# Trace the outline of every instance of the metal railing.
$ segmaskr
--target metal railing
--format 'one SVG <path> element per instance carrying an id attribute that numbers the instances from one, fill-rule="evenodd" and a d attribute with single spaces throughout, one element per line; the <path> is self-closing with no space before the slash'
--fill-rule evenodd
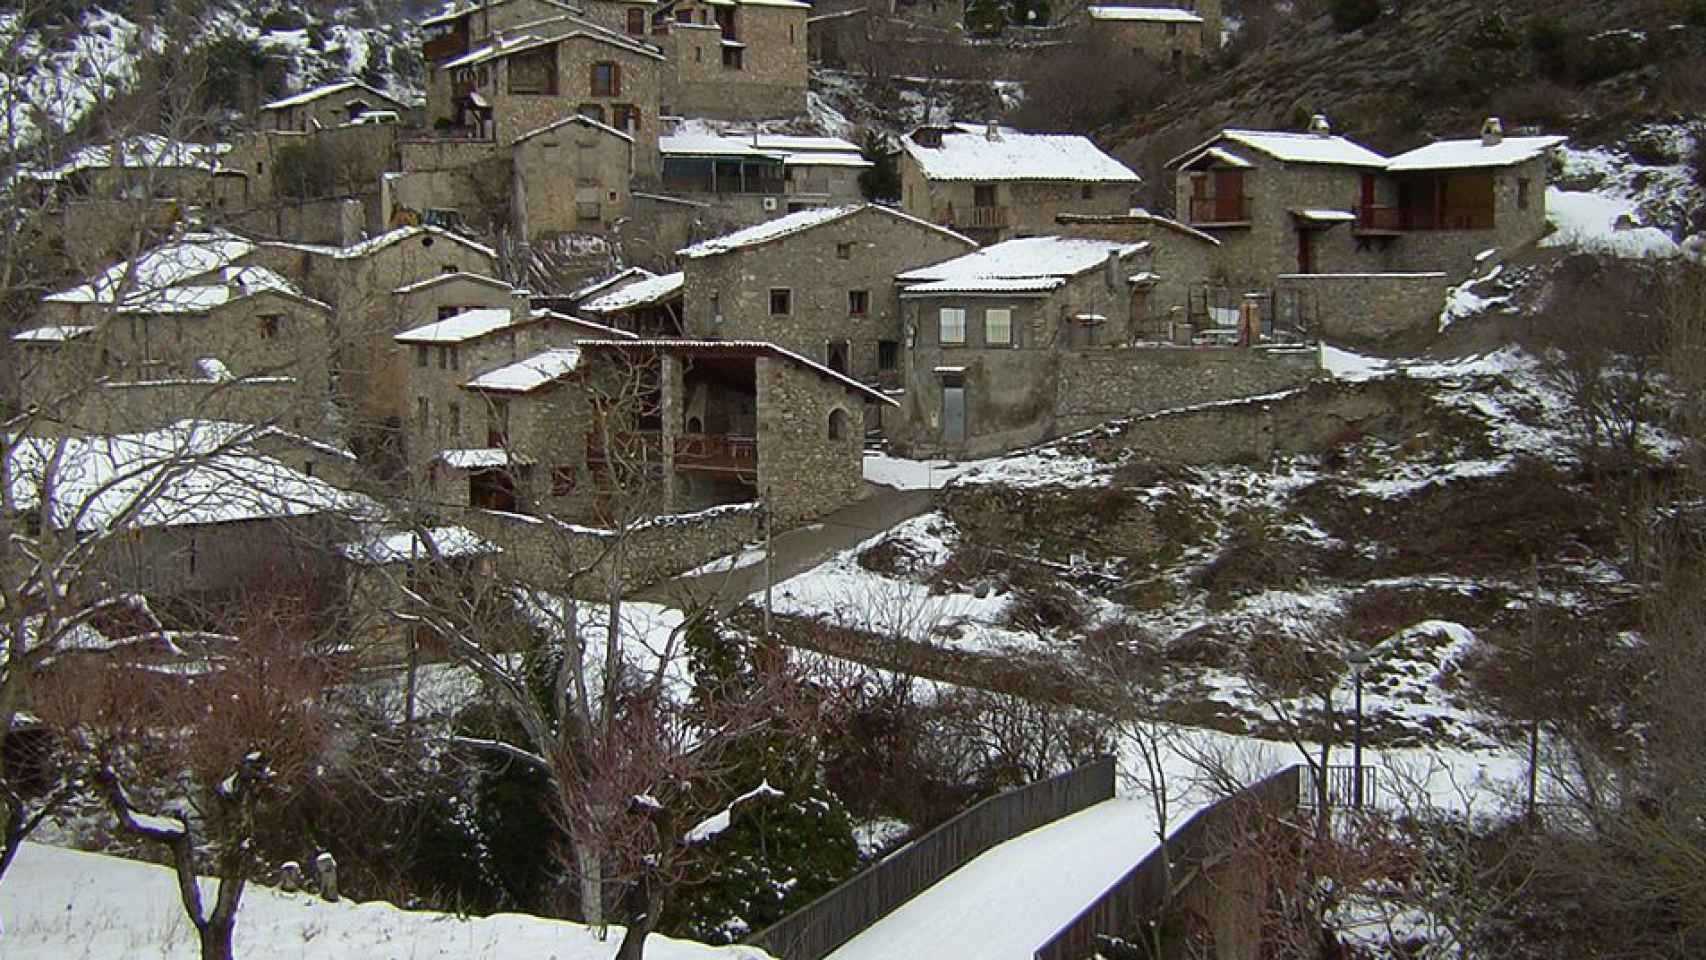
<path id="1" fill-rule="evenodd" d="M 1007 227 L 1010 221 L 1010 212 L 1007 206 L 975 206 L 968 208 L 955 208 L 951 204 L 937 209 L 933 218 L 937 222 L 949 226 L 979 229 L 1001 229 Z"/>
<path id="2" fill-rule="evenodd" d="M 1357 768 L 1353 765 L 1343 765 L 1333 764 L 1326 767 L 1324 800 L 1329 808 L 1342 807 L 1352 807 L 1375 804 L 1377 796 L 1377 768 L 1366 764 L 1362 768 L 1362 797 L 1359 805 L 1357 794 Z M 1298 800 L 1301 807 L 1316 808 L 1323 798 L 1321 774 L 1313 772 L 1309 775 L 1300 779 Z"/>
<path id="3" fill-rule="evenodd" d="M 757 441 L 755 437 L 698 434 L 680 435 L 675 440 L 674 464 L 677 468 L 717 471 L 751 472 L 756 470 L 758 459 Z"/>

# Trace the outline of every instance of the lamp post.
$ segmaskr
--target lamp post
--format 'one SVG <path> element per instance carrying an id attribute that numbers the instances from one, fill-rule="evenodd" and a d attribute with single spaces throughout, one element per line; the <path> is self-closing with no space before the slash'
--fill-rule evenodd
<path id="1" fill-rule="evenodd" d="M 1347 661 L 1354 679 L 1355 701 L 1355 720 L 1353 750 L 1353 806 L 1357 809 L 1362 809 L 1364 798 L 1363 743 L 1363 674 L 1370 661 L 1369 651 L 1360 649 L 1348 656 Z"/>

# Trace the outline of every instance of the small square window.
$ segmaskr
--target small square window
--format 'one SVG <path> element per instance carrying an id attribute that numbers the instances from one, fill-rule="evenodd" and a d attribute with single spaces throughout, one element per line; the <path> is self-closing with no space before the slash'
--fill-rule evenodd
<path id="1" fill-rule="evenodd" d="M 849 314 L 853 316 L 866 316 L 869 312 L 869 292 L 865 290 L 850 290 L 849 295 Z"/>
<path id="2" fill-rule="evenodd" d="M 785 316 L 791 314 L 791 290 L 784 288 L 772 288 L 770 292 L 770 314 L 774 316 Z"/>
<path id="3" fill-rule="evenodd" d="M 275 339 L 279 335 L 283 320 L 282 315 L 270 314 L 259 316 L 261 338 L 267 340 Z"/>
<path id="4" fill-rule="evenodd" d="M 838 243 L 836 246 L 836 258 L 842 260 L 851 260 L 853 244 L 849 243 Z"/>
<path id="5" fill-rule="evenodd" d="M 1012 342 L 1012 329 L 1011 310 L 1002 308 L 990 308 L 985 310 L 985 344 L 993 346 L 1009 346 Z"/>
<path id="6" fill-rule="evenodd" d="M 1081 186 L 1081 199 L 1086 200 L 1090 200 L 1094 199 L 1094 186 L 1089 184 L 1085 184 Z"/>
<path id="7" fill-rule="evenodd" d="M 419 368 L 425 368 L 430 365 L 429 354 L 429 348 L 423 344 L 417 344 L 415 347 L 415 366 Z"/>
<path id="8" fill-rule="evenodd" d="M 892 340 L 879 340 L 878 345 L 878 370 L 885 372 L 891 372 L 897 369 L 899 365 L 900 345 L 898 341 Z"/>
<path id="9" fill-rule="evenodd" d="M 449 437 L 454 440 L 459 439 L 462 431 L 461 412 L 459 403 L 449 403 L 448 408 L 448 427 Z"/>
<path id="10" fill-rule="evenodd" d="M 1519 209 L 1528 209 L 1530 202 L 1530 181 L 1526 178 L 1518 178 L 1517 183 L 1517 205 Z"/>

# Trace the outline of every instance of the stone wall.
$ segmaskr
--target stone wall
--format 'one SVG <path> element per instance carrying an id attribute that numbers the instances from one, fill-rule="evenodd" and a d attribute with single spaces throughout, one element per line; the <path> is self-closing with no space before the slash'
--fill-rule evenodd
<path id="1" fill-rule="evenodd" d="M 1070 213 L 1101 215 L 1124 213 L 1133 207 L 1139 183 L 1082 183 L 1046 181 L 994 181 L 996 221 L 980 220 L 975 200 L 977 181 L 927 181 L 919 165 L 905 153 L 900 160 L 902 179 L 902 206 L 909 214 L 947 226 L 987 244 L 1022 236 L 1047 235 L 1058 231 L 1057 216 Z"/>
<path id="2" fill-rule="evenodd" d="M 399 141 L 400 166 L 403 171 L 450 170 L 476 166 L 503 156 L 495 140 L 460 138 L 413 138 Z"/>
<path id="3" fill-rule="evenodd" d="M 758 492 L 772 503 L 779 523 L 789 523 L 826 514 L 854 500 L 862 486 L 863 428 L 864 418 L 861 401 L 845 387 L 795 364 L 765 356 L 757 360 L 758 462 Z"/>
<path id="4" fill-rule="evenodd" d="M 511 144 L 520 136 L 595 107 L 605 122 L 616 126 L 614 112 L 619 107 L 637 110 L 638 126 L 625 132 L 634 137 L 636 173 L 643 178 L 655 178 L 659 119 L 653 112 L 659 102 L 661 76 L 667 68 L 661 55 L 644 53 L 627 46 L 582 36 L 564 37 L 557 45 L 557 92 L 553 94 L 511 94 L 508 74 L 514 57 L 497 59 L 483 75 L 488 80 L 478 88 L 491 104 L 495 124 L 494 137 L 499 144 Z M 619 78 L 615 94 L 594 96 L 591 84 L 593 64 L 612 63 L 619 67 Z"/>
<path id="5" fill-rule="evenodd" d="M 329 184 L 310 184 L 333 196 L 376 190 L 382 173 L 398 169 L 399 145 L 403 130 L 399 125 L 357 125 L 337 127 L 311 133 L 265 131 L 241 135 L 221 163 L 229 169 L 242 172 L 247 179 L 246 202 L 252 205 L 264 205 L 279 199 L 302 200 L 316 197 L 301 195 L 300 186 L 283 185 L 278 181 L 280 159 L 289 164 L 291 154 L 312 153 L 316 168 L 333 178 Z"/>
<path id="6" fill-rule="evenodd" d="M 514 144 L 512 161 L 516 177 L 521 181 L 527 237 L 571 231 L 607 232 L 615 222 L 628 214 L 630 203 L 630 180 L 636 166 L 634 142 L 601 127 L 573 122 Z"/>
<path id="7" fill-rule="evenodd" d="M 462 521 L 478 534 L 504 548 L 494 564 L 499 573 L 544 589 L 563 590 L 566 570 L 587 568 L 588 572 L 575 584 L 574 595 L 585 600 L 607 599 L 614 553 L 609 535 L 590 528 L 562 525 L 532 517 L 469 509 Z M 754 504 L 733 504 L 691 514 L 656 517 L 629 533 L 622 547 L 622 585 L 625 592 L 648 586 L 735 551 L 757 535 Z"/>
<path id="8" fill-rule="evenodd" d="M 281 585 L 333 574 L 336 560 L 327 546 L 347 531 L 344 525 L 328 517 L 311 516 L 282 520 L 256 520 L 206 525 L 186 525 L 143 528 L 135 536 L 115 539 L 110 550 L 97 551 L 97 562 L 117 589 L 159 597 L 253 589 L 256 584 Z"/>
<path id="9" fill-rule="evenodd" d="M 893 278 L 906 270 L 947 260 L 970 252 L 971 243 L 942 231 L 872 208 L 763 244 L 684 262 L 684 324 L 688 335 L 769 341 L 819 362 L 828 362 L 830 342 L 847 344 L 849 374 L 872 379 L 885 372 L 879 367 L 879 344 L 886 340 L 898 344 L 901 337 L 900 305 Z M 771 290 L 789 290 L 789 312 L 780 316 L 771 314 Z M 851 314 L 852 291 L 864 291 L 867 311 L 862 316 Z"/>
<path id="10" fill-rule="evenodd" d="M 1411 332 L 1432 330 L 1441 312 L 1451 281 L 1444 272 L 1396 274 L 1283 274 L 1276 279 L 1276 290 L 1301 296 L 1314 333 L 1331 340 L 1355 343 L 1368 343 Z"/>
<path id="11" fill-rule="evenodd" d="M 1205 26 L 1163 22 L 1107 19 L 1092 19 L 1089 26 L 1109 44 L 1112 50 L 1145 56 L 1162 65 L 1172 64 L 1177 58 L 1197 59 L 1203 54 Z"/>
<path id="12" fill-rule="evenodd" d="M 1176 307 L 1182 314 L 1188 312 L 1190 289 L 1214 276 L 1214 264 L 1221 251 L 1217 242 L 1211 235 L 1152 217 L 1128 215 L 1082 216 L 1067 214 L 1058 218 L 1053 233 L 1123 243 L 1148 242 L 1151 246 L 1147 269 L 1159 277 L 1138 305 L 1134 305 L 1133 323 L 1147 326 L 1146 333 L 1158 335 L 1166 329 L 1163 323 Z"/>
<path id="13" fill-rule="evenodd" d="M 359 241 L 363 236 L 379 235 L 386 227 L 388 214 L 379 191 L 359 195 L 302 201 L 278 199 L 221 212 L 214 218 L 216 222 L 241 235 L 260 240 L 275 239 L 299 243 L 341 246 Z"/>
<path id="14" fill-rule="evenodd" d="M 799 116 L 805 113 L 807 81 L 807 5 L 739 4 L 735 8 L 737 40 L 745 44 L 739 69 L 723 68 L 720 44 L 683 43 L 674 59 L 675 77 L 663 93 L 670 114 L 728 119 L 758 119 Z M 708 46 L 704 59 L 716 58 L 716 78 L 706 77 L 705 63 L 689 60 L 687 46 Z"/>
<path id="15" fill-rule="evenodd" d="M 255 377 L 229 382 L 190 380 L 118 382 L 93 386 L 56 405 L 56 420 L 42 423 L 38 432 L 75 434 L 136 432 L 156 429 L 187 418 L 253 423 L 275 421 L 285 428 L 324 436 L 329 426 L 325 421 L 324 389 L 316 399 L 296 377 Z"/>

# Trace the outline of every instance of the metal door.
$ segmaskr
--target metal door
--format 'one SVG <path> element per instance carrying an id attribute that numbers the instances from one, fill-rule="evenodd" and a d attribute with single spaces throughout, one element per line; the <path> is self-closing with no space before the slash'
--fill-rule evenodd
<path id="1" fill-rule="evenodd" d="M 965 388 L 961 386 L 946 386 L 942 387 L 942 441 L 946 444 L 961 444 L 965 438 Z"/>

